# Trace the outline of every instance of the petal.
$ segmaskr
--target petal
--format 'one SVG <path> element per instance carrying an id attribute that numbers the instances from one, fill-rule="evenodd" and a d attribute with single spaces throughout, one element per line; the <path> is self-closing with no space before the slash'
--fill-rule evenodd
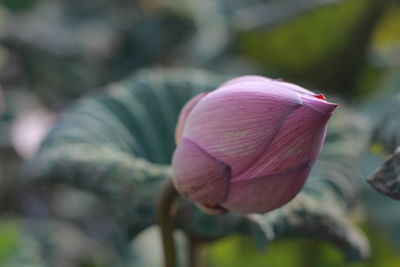
<path id="1" fill-rule="evenodd" d="M 195 142 L 213 157 L 225 163 L 230 166 L 233 176 L 237 175 L 247 169 L 266 149 L 272 141 L 287 117 L 291 113 L 300 106 L 300 101 L 297 94 L 289 91 L 279 91 L 279 88 L 272 86 L 262 86 L 251 82 L 240 84 L 233 84 L 221 89 L 208 94 L 192 111 L 189 116 L 184 131 L 183 136 Z"/>
<path id="2" fill-rule="evenodd" d="M 297 85 L 280 80 L 274 80 L 274 84 L 275 83 L 280 86 L 295 92 L 299 93 L 303 95 L 308 95 L 312 96 L 316 95 L 316 94 L 304 88 Z"/>
<path id="3" fill-rule="evenodd" d="M 252 166 L 239 176 L 231 178 L 235 180 L 245 180 L 251 177 L 264 176 L 285 171 L 306 162 L 314 162 L 320 151 L 325 137 L 326 125 L 330 117 L 330 113 L 321 112 L 311 107 L 304 105 L 291 114 L 283 124 L 274 140 Z"/>
<path id="4" fill-rule="evenodd" d="M 245 82 L 263 82 L 263 83 L 267 82 L 267 83 L 272 81 L 274 80 L 266 77 L 255 75 L 244 75 L 246 76 L 242 76 L 229 80 L 221 85 L 220 88 L 224 87 L 228 85 Z"/>
<path id="5" fill-rule="evenodd" d="M 228 190 L 228 183 L 230 175 L 230 170 L 228 166 L 212 157 L 196 144 L 184 137 L 173 155 L 172 166 L 172 177 L 177 190 L 191 200 L 203 204 L 214 204 L 223 202 L 226 198 Z"/>
<path id="6" fill-rule="evenodd" d="M 234 84 L 246 82 L 257 82 L 266 84 L 267 83 L 273 84 L 276 86 L 280 87 L 280 90 L 284 89 L 288 90 L 302 94 L 313 96 L 316 95 L 316 94 L 304 88 L 294 84 L 286 82 L 282 80 L 278 79 L 271 79 L 266 77 L 254 75 L 245 75 L 247 76 L 243 76 L 232 79 L 224 83 L 220 88 L 225 87 L 223 86 Z"/>
<path id="7" fill-rule="evenodd" d="M 303 103 L 303 105 L 313 108 L 321 112 L 330 113 L 332 113 L 338 106 L 338 104 L 328 102 L 322 99 L 321 100 L 321 95 L 311 96 L 302 95 L 300 97 Z"/>
<path id="8" fill-rule="evenodd" d="M 187 118 L 189 114 L 194 107 L 200 100 L 206 96 L 208 92 L 204 92 L 196 95 L 189 100 L 183 107 L 180 113 L 175 131 L 175 140 L 176 144 L 179 144 Z"/>
<path id="9" fill-rule="evenodd" d="M 245 213 L 263 213 L 277 208 L 287 203 L 296 196 L 303 186 L 309 174 L 311 167 L 310 163 L 306 163 L 285 172 L 266 176 L 257 177 L 240 181 L 231 181 L 229 189 L 229 194 L 227 200 L 221 205 L 225 208 L 234 211 Z"/>

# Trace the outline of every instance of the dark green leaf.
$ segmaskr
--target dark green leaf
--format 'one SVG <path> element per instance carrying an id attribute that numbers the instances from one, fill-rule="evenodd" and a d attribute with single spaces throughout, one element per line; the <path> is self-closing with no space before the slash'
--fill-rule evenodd
<path id="1" fill-rule="evenodd" d="M 44 142 L 39 153 L 30 165 L 29 172 L 30 176 L 43 182 L 62 183 L 93 192 L 112 205 L 120 221 L 120 228 L 126 230 L 130 238 L 154 223 L 155 201 L 162 185 L 169 174 L 169 162 L 174 149 L 173 136 L 177 116 L 183 104 L 198 92 L 212 90 L 228 78 L 196 70 L 181 70 L 172 71 L 150 70 L 141 72 L 122 82 L 111 84 L 105 93 L 85 97 L 61 114 L 56 124 Z M 343 250 L 348 260 L 356 260 L 364 258 L 368 255 L 368 245 L 362 233 L 354 227 L 348 219 L 347 214 L 357 196 L 359 187 L 358 180 L 359 157 L 363 152 L 369 136 L 368 126 L 363 119 L 343 106 L 333 117 L 324 151 L 303 191 L 289 204 L 275 211 L 262 215 L 246 215 L 231 213 L 216 217 L 204 214 L 193 205 L 182 199 L 179 203 L 177 215 L 177 226 L 193 235 L 211 240 L 234 232 L 253 235 L 259 247 L 264 248 L 270 242 L 284 237 L 307 236 L 328 240 Z"/>

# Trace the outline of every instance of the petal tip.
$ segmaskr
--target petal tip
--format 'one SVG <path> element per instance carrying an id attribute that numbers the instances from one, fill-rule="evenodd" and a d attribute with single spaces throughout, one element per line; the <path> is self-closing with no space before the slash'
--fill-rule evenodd
<path id="1" fill-rule="evenodd" d="M 324 96 L 321 94 L 317 95 L 311 96 L 301 95 L 300 96 L 301 100 L 302 98 L 303 105 L 310 108 L 328 115 L 332 115 L 335 110 L 339 105 L 339 104 L 334 103 L 326 101 Z"/>

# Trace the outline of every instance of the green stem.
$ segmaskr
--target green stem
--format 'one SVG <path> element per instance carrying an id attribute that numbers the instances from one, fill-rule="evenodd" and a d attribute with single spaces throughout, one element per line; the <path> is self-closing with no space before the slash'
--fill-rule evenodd
<path id="1" fill-rule="evenodd" d="M 175 200 L 178 194 L 173 184 L 171 179 L 167 179 L 167 180 L 160 193 L 157 205 L 157 220 L 160 227 L 163 245 L 165 267 L 176 267 L 176 257 L 175 246 L 173 238 L 173 230 L 174 226 L 171 214 L 172 207 Z"/>
<path id="2" fill-rule="evenodd" d="M 199 240 L 191 236 L 188 236 L 189 242 L 189 246 L 190 251 L 189 258 L 189 266 L 192 267 L 202 267 L 204 266 L 203 259 L 202 251 L 201 246 L 202 248 L 202 242 Z"/>

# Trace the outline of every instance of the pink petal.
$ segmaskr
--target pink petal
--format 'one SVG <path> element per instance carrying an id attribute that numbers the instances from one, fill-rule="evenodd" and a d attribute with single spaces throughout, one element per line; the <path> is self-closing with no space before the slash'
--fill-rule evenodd
<path id="1" fill-rule="evenodd" d="M 172 163 L 172 177 L 177 190 L 191 200 L 203 204 L 216 204 L 224 201 L 228 192 L 228 183 L 230 175 L 229 167 L 211 156 L 195 143 L 183 137 L 173 156 Z"/>
<path id="2" fill-rule="evenodd" d="M 316 94 L 304 88 L 297 85 L 280 80 L 274 80 L 274 84 L 275 83 L 280 86 L 293 91 L 297 92 L 301 94 L 315 96 L 313 95 L 317 95 Z"/>
<path id="3" fill-rule="evenodd" d="M 273 84 L 280 87 L 280 90 L 284 89 L 299 93 L 302 94 L 315 96 L 316 94 L 306 89 L 294 84 L 286 82 L 282 80 L 276 79 L 271 79 L 266 77 L 254 75 L 245 75 L 247 76 L 243 76 L 232 79 L 226 82 L 219 87 L 219 88 L 223 88 L 227 85 L 229 85 L 247 82 L 257 82 L 267 84 Z"/>
<path id="4" fill-rule="evenodd" d="M 268 84 L 261 86 L 257 83 L 249 82 L 240 84 L 232 84 L 221 89 L 210 93 L 197 104 L 188 117 L 183 136 L 195 142 L 212 156 L 230 166 L 233 176 L 237 175 L 247 169 L 266 149 L 270 144 L 288 115 L 300 106 L 300 100 L 297 93 L 289 91 L 281 91 L 278 87 Z"/>
<path id="5" fill-rule="evenodd" d="M 222 84 L 219 88 L 225 87 L 225 86 L 234 84 L 238 83 L 247 82 L 259 82 L 268 83 L 273 81 L 274 80 L 266 77 L 255 75 L 244 75 L 246 76 L 242 76 L 234 78 Z"/>
<path id="6" fill-rule="evenodd" d="M 230 183 L 229 195 L 226 201 L 221 205 L 225 208 L 229 210 L 245 213 L 263 213 L 277 208 L 285 204 L 295 197 L 304 185 L 310 171 L 311 167 L 310 163 L 306 163 L 284 172 L 266 176 L 258 177 L 240 181 L 234 181 Z"/>
<path id="7" fill-rule="evenodd" d="M 231 178 L 234 180 L 245 180 L 251 177 L 263 176 L 281 172 L 295 167 L 306 162 L 314 162 L 320 151 L 324 140 L 327 122 L 330 117 L 331 112 L 322 112 L 311 106 L 305 105 L 291 113 L 282 126 L 279 132 L 275 138 L 260 157 L 254 162 L 252 166 L 239 176 Z M 332 108 L 332 104 L 324 101 L 328 107 Z M 328 110 L 332 111 L 333 109 Z"/>
<path id="8" fill-rule="evenodd" d="M 302 101 L 304 106 L 307 106 L 314 109 L 319 111 L 322 112 L 330 114 L 337 108 L 338 104 L 328 102 L 322 99 L 320 95 L 312 96 L 302 95 L 300 97 Z"/>
<path id="9" fill-rule="evenodd" d="M 180 113 L 175 131 L 175 140 L 176 144 L 179 144 L 180 139 L 181 139 L 185 123 L 189 114 L 194 107 L 200 100 L 206 96 L 208 92 L 204 92 L 196 95 L 189 100 L 183 107 Z"/>

